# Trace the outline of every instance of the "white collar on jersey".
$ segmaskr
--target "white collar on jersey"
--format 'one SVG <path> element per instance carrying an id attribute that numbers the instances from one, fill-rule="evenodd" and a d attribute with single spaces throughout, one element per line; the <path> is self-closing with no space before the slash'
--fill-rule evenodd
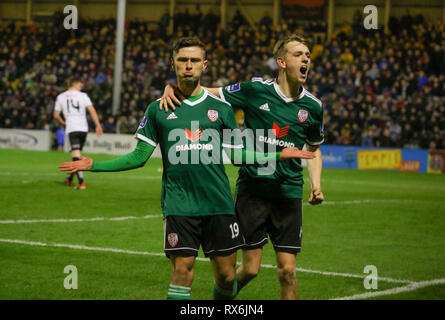
<path id="1" fill-rule="evenodd" d="M 202 97 L 197 100 L 193 102 L 188 100 L 188 99 L 183 100 L 183 102 L 191 106 L 197 105 L 198 104 L 205 100 L 207 98 L 208 92 L 206 89 L 202 88 L 203 91 L 204 89 L 204 93 Z"/>
<path id="2" fill-rule="evenodd" d="M 302 89 L 301 92 L 297 100 L 293 99 L 294 98 L 289 98 L 283 94 L 279 86 L 275 79 L 273 83 L 274 87 L 274 88 L 277 93 L 284 101 L 288 103 L 291 102 L 297 101 L 299 99 L 303 98 L 306 92 L 306 89 L 302 86 L 301 85 Z"/>

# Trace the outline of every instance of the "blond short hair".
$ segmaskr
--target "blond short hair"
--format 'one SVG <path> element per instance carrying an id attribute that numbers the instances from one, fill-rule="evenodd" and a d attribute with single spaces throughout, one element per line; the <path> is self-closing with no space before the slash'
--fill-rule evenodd
<path id="1" fill-rule="evenodd" d="M 287 49 L 286 45 L 291 42 L 296 41 L 301 43 L 307 46 L 311 52 L 311 41 L 303 36 L 298 34 L 293 34 L 287 37 L 288 38 L 278 40 L 274 47 L 273 52 L 274 58 L 277 59 L 278 57 L 282 57 L 286 55 L 287 53 Z"/>

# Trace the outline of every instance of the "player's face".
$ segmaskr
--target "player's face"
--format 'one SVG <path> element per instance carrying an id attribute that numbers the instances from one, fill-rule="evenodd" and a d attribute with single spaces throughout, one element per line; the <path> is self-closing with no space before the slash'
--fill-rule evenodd
<path id="1" fill-rule="evenodd" d="M 279 61 L 279 63 L 285 70 L 289 78 L 302 84 L 306 82 L 309 71 L 311 60 L 311 55 L 308 47 L 302 43 L 297 41 L 293 41 L 286 44 L 287 50 L 286 55 L 282 58 L 278 58 L 278 60 L 281 59 L 281 65 Z"/>
<path id="2" fill-rule="evenodd" d="M 191 81 L 195 82 L 200 79 L 203 72 L 207 67 L 207 60 L 204 59 L 204 54 L 203 50 L 199 47 L 186 47 L 180 49 L 174 58 L 173 62 L 173 66 L 176 72 L 179 81 Z"/>

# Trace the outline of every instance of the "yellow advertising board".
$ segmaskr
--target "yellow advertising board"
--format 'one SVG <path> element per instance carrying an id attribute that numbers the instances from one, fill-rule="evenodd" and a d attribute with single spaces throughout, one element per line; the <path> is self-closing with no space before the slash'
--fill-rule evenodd
<path id="1" fill-rule="evenodd" d="M 427 172 L 430 173 L 441 174 L 445 172 L 445 151 L 433 150 L 431 150 L 428 156 L 428 163 Z"/>
<path id="2" fill-rule="evenodd" d="M 399 169 L 401 164 L 402 154 L 400 149 L 392 149 L 388 150 L 358 150 L 357 155 L 358 169 Z"/>

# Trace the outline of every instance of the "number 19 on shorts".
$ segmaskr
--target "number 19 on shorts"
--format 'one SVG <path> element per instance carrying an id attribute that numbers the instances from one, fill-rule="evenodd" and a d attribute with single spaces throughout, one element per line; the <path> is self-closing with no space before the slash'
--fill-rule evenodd
<path id="1" fill-rule="evenodd" d="M 232 239 L 237 238 L 239 234 L 239 227 L 237 223 L 235 221 L 234 223 L 229 225 L 231 231 L 232 237 Z"/>

